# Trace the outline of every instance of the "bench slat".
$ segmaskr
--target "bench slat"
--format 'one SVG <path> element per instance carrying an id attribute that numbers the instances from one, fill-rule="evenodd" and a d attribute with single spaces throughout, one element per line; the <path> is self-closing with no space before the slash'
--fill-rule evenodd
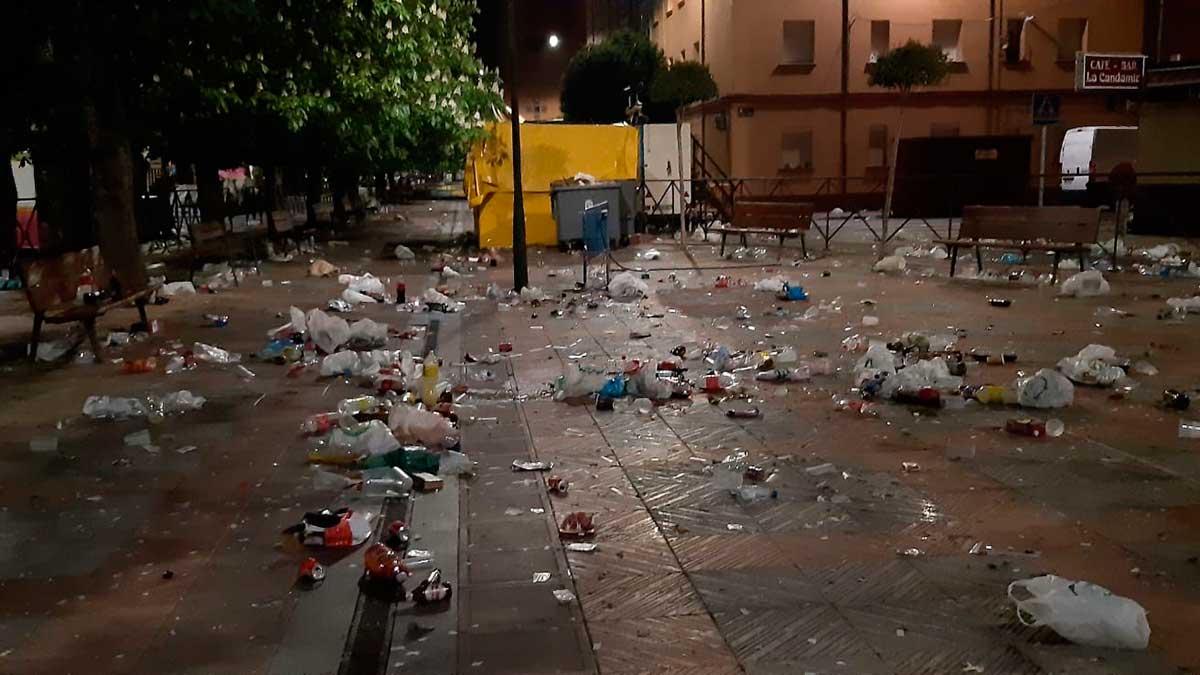
<path id="1" fill-rule="evenodd" d="M 777 230 L 810 230 L 814 204 L 807 202 L 781 202 L 739 201 L 734 204 L 733 229 L 749 231 L 755 229 L 766 230 L 770 233 Z"/>
<path id="2" fill-rule="evenodd" d="M 1100 209 L 1068 206 L 1035 207 L 967 206 L 964 212 L 958 235 L 959 239 L 982 239 L 1018 241 L 1039 239 L 1054 242 L 1079 243 L 1094 243 L 1098 238 L 1100 221 Z"/>

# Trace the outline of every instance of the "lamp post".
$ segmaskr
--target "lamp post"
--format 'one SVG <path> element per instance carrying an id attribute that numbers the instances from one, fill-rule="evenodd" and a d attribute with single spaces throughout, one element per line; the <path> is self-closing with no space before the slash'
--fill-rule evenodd
<path id="1" fill-rule="evenodd" d="M 509 80 L 506 84 L 510 94 L 513 180 L 513 245 L 514 289 L 518 291 L 528 286 L 528 271 L 521 161 L 520 120 L 518 86 L 518 62 L 516 32 L 516 5 L 518 0 L 508 0 L 507 13 L 507 29 L 509 60 Z"/>

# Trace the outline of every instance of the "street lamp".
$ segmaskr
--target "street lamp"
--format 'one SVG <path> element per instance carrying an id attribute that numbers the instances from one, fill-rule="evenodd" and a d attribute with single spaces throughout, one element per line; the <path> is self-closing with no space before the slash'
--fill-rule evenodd
<path id="1" fill-rule="evenodd" d="M 548 38 L 548 46 L 552 49 L 556 49 L 560 46 L 561 42 L 560 37 L 555 33 L 551 33 Z"/>

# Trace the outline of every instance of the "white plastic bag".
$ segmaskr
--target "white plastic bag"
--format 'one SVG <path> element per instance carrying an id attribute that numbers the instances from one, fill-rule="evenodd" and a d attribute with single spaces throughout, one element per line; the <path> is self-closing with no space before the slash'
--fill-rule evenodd
<path id="1" fill-rule="evenodd" d="M 378 455 L 384 454 L 400 448 L 401 445 L 387 425 L 378 420 L 371 420 L 367 422 L 337 427 L 331 432 L 328 443 L 332 450 L 344 453 Z"/>
<path id="2" fill-rule="evenodd" d="M 1087 270 L 1073 275 L 1064 281 L 1058 294 L 1077 297 L 1092 297 L 1107 294 L 1110 290 L 1110 286 L 1099 270 Z"/>
<path id="3" fill-rule="evenodd" d="M 535 287 L 527 286 L 520 289 L 520 297 L 521 301 L 530 303 L 547 301 L 548 297 L 544 290 L 539 287 Z"/>
<path id="4" fill-rule="evenodd" d="M 923 360 L 898 370 L 895 375 L 886 379 L 881 388 L 881 395 L 890 398 L 898 389 L 917 390 L 927 387 L 943 390 L 950 390 L 959 388 L 962 384 L 962 378 L 951 375 L 945 360 L 939 357 L 934 359 Z"/>
<path id="5" fill-rule="evenodd" d="M 102 396 L 89 396 L 83 406 L 83 414 L 94 419 L 118 419 L 143 416 L 147 414 L 147 410 L 143 401 L 135 398 L 129 398 Z"/>
<path id="6" fill-rule="evenodd" d="M 555 396 L 555 400 L 561 400 L 586 396 L 599 392 L 609 377 L 604 371 L 586 370 L 576 363 L 572 362 L 567 364 L 563 375 L 558 379 Z"/>
<path id="7" fill-rule="evenodd" d="M 385 288 L 381 280 L 368 273 L 360 276 L 345 274 L 338 276 L 339 283 L 347 285 L 348 289 L 360 293 L 377 297 L 383 297 L 386 293 Z"/>
<path id="8" fill-rule="evenodd" d="M 1019 378 L 1014 382 L 1013 387 L 1018 393 L 1018 402 L 1022 407 L 1043 408 L 1058 408 L 1070 406 L 1073 402 L 1074 386 L 1062 373 L 1044 367 L 1031 376 Z"/>
<path id="9" fill-rule="evenodd" d="M 863 357 L 859 359 L 855 366 L 855 375 L 857 383 L 871 378 L 880 373 L 894 374 L 896 370 L 896 357 L 882 342 L 872 341 Z"/>
<path id="10" fill-rule="evenodd" d="M 451 424 L 448 419 L 438 414 L 407 405 L 402 404 L 394 406 L 389 416 L 388 424 L 396 434 L 407 440 L 414 440 L 428 446 L 451 446 L 457 443 L 459 432 Z"/>
<path id="11" fill-rule="evenodd" d="M 429 288 L 422 294 L 422 299 L 428 304 L 439 304 L 444 306 L 446 312 L 458 312 L 465 308 L 465 304 L 454 300 L 448 296 L 440 292 L 433 288 Z"/>
<path id="12" fill-rule="evenodd" d="M 349 288 L 343 291 L 340 298 L 351 305 L 358 304 L 365 304 L 378 302 L 371 296 Z"/>
<path id="13" fill-rule="evenodd" d="M 289 308 L 291 332 L 304 334 L 307 328 L 307 324 L 304 312 L 295 306 Z"/>
<path id="14" fill-rule="evenodd" d="M 467 455 L 461 452 L 453 451 L 447 451 L 440 459 L 438 473 L 441 475 L 470 475 L 474 473 L 474 465 Z"/>
<path id="15" fill-rule="evenodd" d="M 635 375 L 628 379 L 626 392 L 632 396 L 639 396 L 654 400 L 664 400 L 671 397 L 673 390 L 671 382 L 658 378 L 655 369 L 644 365 Z"/>
<path id="16" fill-rule="evenodd" d="M 883 258 L 876 262 L 872 269 L 876 272 L 886 273 L 895 272 L 903 272 L 906 268 L 906 262 L 903 256 L 897 255 L 892 255 Z"/>
<path id="17" fill-rule="evenodd" d="M 340 317 L 332 317 L 319 309 L 313 309 L 306 315 L 306 322 L 309 338 L 323 351 L 328 354 L 335 352 L 338 347 L 347 342 L 350 336 L 350 329 L 348 323 Z"/>
<path id="18" fill-rule="evenodd" d="M 1074 581 L 1051 575 L 1047 575 L 1013 582 L 1008 586 L 1008 596 L 1016 605 L 1019 620 L 1026 626 L 1048 626 L 1063 637 L 1078 644 L 1099 647 L 1142 650 L 1147 648 L 1151 630 L 1143 607 L 1135 601 L 1115 594 L 1100 586 L 1082 581 Z M 1020 599 L 1014 595 L 1014 589 L 1019 589 L 1031 597 Z"/>
<path id="19" fill-rule="evenodd" d="M 408 247 L 402 244 L 398 244 L 393 250 L 393 254 L 398 260 L 405 261 L 413 261 L 416 259 L 415 252 Z"/>
<path id="20" fill-rule="evenodd" d="M 614 276 L 610 281 L 608 290 L 611 298 L 619 300 L 634 300 L 648 295 L 648 288 L 646 284 L 630 272 L 626 271 Z"/>
<path id="21" fill-rule="evenodd" d="M 386 344 L 388 335 L 388 328 L 387 324 L 378 323 L 370 319 L 363 319 L 350 324 L 349 343 L 353 349 L 365 349 L 382 347 Z"/>
<path id="22" fill-rule="evenodd" d="M 753 287 L 755 291 L 764 291 L 774 293 L 778 293 L 783 291 L 788 282 L 781 276 L 777 276 L 771 278 L 759 280 L 755 283 Z"/>
<path id="23" fill-rule="evenodd" d="M 1124 369 L 1112 364 L 1116 359 L 1115 350 L 1108 346 L 1092 344 L 1079 351 L 1077 355 L 1061 359 L 1057 364 L 1058 369 L 1071 380 L 1078 383 L 1090 385 L 1110 386 L 1125 375 Z"/>
<path id="24" fill-rule="evenodd" d="M 163 284 L 157 291 L 158 296 L 169 297 L 177 295 L 192 295 L 196 294 L 196 289 L 191 281 L 177 281 Z"/>

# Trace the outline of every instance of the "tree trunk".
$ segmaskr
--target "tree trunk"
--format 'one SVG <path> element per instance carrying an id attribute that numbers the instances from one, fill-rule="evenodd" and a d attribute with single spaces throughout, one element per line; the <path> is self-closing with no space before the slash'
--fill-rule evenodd
<path id="1" fill-rule="evenodd" d="M 334 225 L 335 228 L 342 228 L 347 224 L 347 220 L 345 204 L 346 193 L 344 175 L 340 170 L 335 170 L 332 174 L 332 210 Z"/>
<path id="2" fill-rule="evenodd" d="M 881 259 L 884 255 L 888 238 L 888 225 L 893 199 L 899 144 L 903 126 L 904 107 L 901 106 L 898 114 L 897 127 L 893 142 L 893 152 L 890 158 L 884 208 L 882 215 L 881 240 L 877 257 Z"/>
<path id="3" fill-rule="evenodd" d="M 124 110 L 118 94 L 114 91 L 105 94 L 104 98 L 89 102 L 85 108 L 86 129 L 89 143 L 95 205 L 94 211 L 100 247 L 106 262 L 122 289 L 127 290 L 144 287 L 146 279 L 136 225 L 133 197 L 133 163 L 130 150 L 130 140 L 124 128 Z"/>
<path id="4" fill-rule="evenodd" d="M 18 224 L 17 213 L 17 200 L 18 196 L 14 174 L 10 162 L 8 166 L 0 170 L 0 267 L 7 267 L 17 253 L 17 228 Z M 0 158 L 6 159 L 12 156 L 13 150 L 7 137 L 3 135 L 4 131 L 0 128 Z"/>
<path id="5" fill-rule="evenodd" d="M 348 202 L 356 224 L 359 225 L 364 224 L 366 217 L 365 205 L 362 199 L 359 187 L 360 183 L 360 177 L 356 174 L 347 174 L 346 179 L 346 189 L 348 198 Z"/>
<path id="6" fill-rule="evenodd" d="M 316 227 L 317 223 L 316 205 L 320 202 L 322 182 L 321 177 L 321 169 L 318 164 L 311 165 L 306 173 L 306 219 L 308 227 Z"/>
<path id="7" fill-rule="evenodd" d="M 208 159 L 197 161 L 196 168 L 197 201 L 202 222 L 217 222 L 223 220 L 224 210 L 224 198 L 216 164 Z"/>
<path id="8" fill-rule="evenodd" d="M 61 103 L 50 106 L 50 127 L 54 133 L 42 139 L 31 148 L 34 164 L 37 220 L 39 224 L 39 248 L 44 252 L 80 250 L 96 244 L 92 215 L 92 193 L 90 188 L 89 143 L 81 110 L 75 103 Z"/>
<path id="9" fill-rule="evenodd" d="M 375 198 L 378 203 L 382 205 L 386 198 L 387 183 L 386 178 L 384 173 L 380 172 L 375 174 L 374 183 Z"/>
<path id="10" fill-rule="evenodd" d="M 278 236 L 274 215 L 276 207 L 276 198 L 277 169 L 274 164 L 266 164 L 264 168 L 263 192 L 260 196 L 260 201 L 265 212 L 265 218 L 269 236 L 273 239 Z"/>

